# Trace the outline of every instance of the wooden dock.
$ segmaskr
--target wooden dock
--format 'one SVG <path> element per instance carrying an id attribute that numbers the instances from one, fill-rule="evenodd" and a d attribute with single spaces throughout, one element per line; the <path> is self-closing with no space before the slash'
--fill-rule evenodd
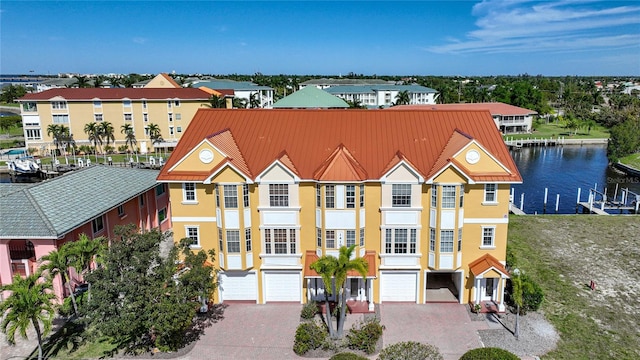
<path id="1" fill-rule="evenodd" d="M 540 146 L 544 147 L 551 146 L 560 146 L 564 144 L 563 138 L 558 138 L 554 139 L 552 138 L 548 139 L 532 138 L 522 139 L 513 140 L 505 139 L 505 144 L 509 149 L 513 149 L 517 150 L 526 147 L 536 147 Z"/>
<path id="2" fill-rule="evenodd" d="M 527 214 L 512 203 L 509 203 L 509 211 L 514 214 L 517 215 L 525 215 Z"/>

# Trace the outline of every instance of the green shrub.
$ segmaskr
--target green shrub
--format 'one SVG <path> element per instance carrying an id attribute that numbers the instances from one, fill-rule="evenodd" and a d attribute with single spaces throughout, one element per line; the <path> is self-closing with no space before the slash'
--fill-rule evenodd
<path id="1" fill-rule="evenodd" d="M 519 357 L 512 353 L 506 350 L 499 348 L 490 347 L 486 348 L 479 348 L 470 350 L 463 355 L 459 360 L 519 360 Z"/>
<path id="2" fill-rule="evenodd" d="M 324 327 L 314 322 L 304 322 L 298 326 L 296 331 L 293 349 L 296 354 L 302 355 L 311 350 L 317 349 L 322 345 L 326 338 L 327 332 Z"/>
<path id="3" fill-rule="evenodd" d="M 367 358 L 353 353 L 338 353 L 331 357 L 329 360 L 368 360 Z"/>
<path id="4" fill-rule="evenodd" d="M 391 345 L 383 349 L 380 353 L 378 360 L 440 360 L 444 359 L 437 347 L 429 344 L 425 344 L 417 342 L 410 341 L 408 342 L 402 342 Z"/>
<path id="5" fill-rule="evenodd" d="M 318 312 L 318 307 L 315 301 L 308 301 L 307 303 L 303 305 L 300 315 L 301 318 L 307 320 L 313 319 Z"/>
<path id="6" fill-rule="evenodd" d="M 380 323 L 378 319 L 374 318 L 353 325 L 347 336 L 348 347 L 351 349 L 364 351 L 365 353 L 370 354 L 375 351 L 376 344 L 382 335 L 384 328 Z"/>
<path id="7" fill-rule="evenodd" d="M 523 305 L 520 310 L 520 314 L 524 315 L 529 311 L 536 311 L 540 308 L 541 304 L 544 299 L 544 294 L 542 288 L 531 278 L 526 274 L 522 274 L 521 276 L 523 292 Z M 508 280 L 506 288 L 506 302 L 511 306 L 515 308 L 511 295 L 512 293 L 512 285 L 511 280 Z"/>

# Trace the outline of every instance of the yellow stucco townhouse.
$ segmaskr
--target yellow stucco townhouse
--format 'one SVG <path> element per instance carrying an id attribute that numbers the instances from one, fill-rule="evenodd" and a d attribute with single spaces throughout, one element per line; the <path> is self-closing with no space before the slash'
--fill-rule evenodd
<path id="1" fill-rule="evenodd" d="M 322 255 L 337 255 L 340 246 L 356 245 L 355 256 L 362 257 L 370 264 L 366 279 L 354 274 L 348 278 L 347 288 L 350 304 L 372 310 L 374 303 L 448 301 L 463 303 L 484 303 L 504 311 L 503 294 L 508 273 L 505 267 L 510 185 L 522 182 L 521 177 L 488 111 L 352 110 L 236 110 L 200 109 L 157 179 L 169 184 L 174 239 L 191 238 L 195 249 L 216 250 L 220 285 L 215 300 L 221 302 L 243 300 L 260 304 L 280 301 L 299 302 L 324 299 L 324 283 L 308 266 Z"/>

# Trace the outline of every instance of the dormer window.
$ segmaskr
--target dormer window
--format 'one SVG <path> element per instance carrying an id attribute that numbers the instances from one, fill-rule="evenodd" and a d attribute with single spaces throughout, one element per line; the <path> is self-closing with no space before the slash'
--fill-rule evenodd
<path id="1" fill-rule="evenodd" d="M 411 184 L 392 184 L 392 207 L 411 207 Z"/>

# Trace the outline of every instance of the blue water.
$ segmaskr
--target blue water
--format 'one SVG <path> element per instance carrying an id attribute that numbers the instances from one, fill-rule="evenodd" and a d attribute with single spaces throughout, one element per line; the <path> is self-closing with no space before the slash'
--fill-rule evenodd
<path id="1" fill-rule="evenodd" d="M 588 201 L 589 189 L 597 185 L 597 190 L 603 192 L 606 186 L 608 196 L 612 196 L 615 192 L 617 183 L 620 195 L 620 189 L 627 188 L 636 193 L 640 193 L 640 178 L 626 175 L 608 167 L 608 161 L 606 155 L 606 145 L 592 145 L 588 146 L 575 146 L 524 148 L 511 153 L 523 177 L 523 184 L 512 186 L 516 206 L 520 206 L 521 193 L 525 193 L 524 204 L 524 211 L 529 214 L 544 212 L 544 190 L 548 187 L 547 213 L 555 213 L 556 195 L 560 194 L 558 214 L 571 214 L 576 212 L 577 192 L 581 187 L 581 201 Z"/>

